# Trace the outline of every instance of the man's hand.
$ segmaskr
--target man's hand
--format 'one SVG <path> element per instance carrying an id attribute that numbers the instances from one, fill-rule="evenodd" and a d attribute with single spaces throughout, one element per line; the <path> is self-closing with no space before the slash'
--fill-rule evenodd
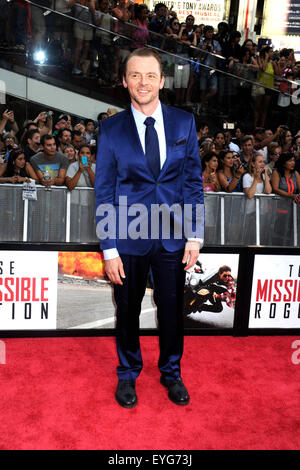
<path id="1" fill-rule="evenodd" d="M 49 186 L 55 185 L 55 178 L 52 177 L 50 180 L 45 180 L 43 177 L 40 181 L 40 184 L 46 187 L 51 187 Z"/>
<path id="2" fill-rule="evenodd" d="M 109 260 L 105 260 L 105 271 L 109 278 L 112 283 L 117 284 L 123 285 L 121 278 L 125 279 L 125 275 L 122 261 L 120 257 L 117 257 Z"/>
<path id="3" fill-rule="evenodd" d="M 185 246 L 184 257 L 183 255 L 182 263 L 187 265 L 184 269 L 186 271 L 195 265 L 196 261 L 198 260 L 200 248 L 200 243 L 196 241 L 188 241 Z"/>

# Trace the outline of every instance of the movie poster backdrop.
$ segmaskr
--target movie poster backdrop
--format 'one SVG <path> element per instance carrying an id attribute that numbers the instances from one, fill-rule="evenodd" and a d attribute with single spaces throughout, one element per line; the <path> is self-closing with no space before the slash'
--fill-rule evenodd
<path id="1" fill-rule="evenodd" d="M 102 252 L 60 251 L 8 251 L 0 251 L 0 330 L 39 330 L 98 329 L 115 329 L 115 309 L 112 288 L 105 274 L 103 256 Z M 234 323 L 239 255 L 230 254 L 201 253 L 196 264 L 186 275 L 184 312 L 184 324 L 186 328 L 232 328 Z M 140 324 L 141 329 L 157 329 L 156 308 L 153 299 L 153 292 L 150 278 L 142 305 Z"/>
<path id="2" fill-rule="evenodd" d="M 254 261 L 254 266 L 249 323 L 249 328 L 264 329 L 291 329 L 300 327 L 300 256 L 286 255 L 256 255 Z"/>

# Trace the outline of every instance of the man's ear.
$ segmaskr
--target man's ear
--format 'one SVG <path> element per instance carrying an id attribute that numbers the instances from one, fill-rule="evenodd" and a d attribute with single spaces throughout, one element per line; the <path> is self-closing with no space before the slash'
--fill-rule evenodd
<path id="1" fill-rule="evenodd" d="M 125 76 L 124 75 L 122 80 L 124 88 L 127 88 L 127 84 Z"/>
<path id="2" fill-rule="evenodd" d="M 160 90 L 164 87 L 165 79 L 164 75 L 163 77 L 162 75 L 160 85 Z"/>

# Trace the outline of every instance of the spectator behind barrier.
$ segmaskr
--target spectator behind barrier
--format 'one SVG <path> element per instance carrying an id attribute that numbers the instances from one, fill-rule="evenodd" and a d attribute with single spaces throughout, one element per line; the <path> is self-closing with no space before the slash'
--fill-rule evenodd
<path id="1" fill-rule="evenodd" d="M 57 134 L 57 150 L 62 153 L 63 153 L 64 149 L 67 144 L 71 144 L 72 140 L 72 133 L 70 129 L 64 128 L 65 129 L 60 129 Z"/>
<path id="2" fill-rule="evenodd" d="M 220 190 L 220 185 L 217 171 L 218 167 L 218 159 L 217 154 L 212 152 L 207 154 L 202 158 L 201 162 L 203 171 L 202 170 L 203 190 L 206 191 L 215 192 Z"/>
<path id="3" fill-rule="evenodd" d="M 80 130 L 74 129 L 72 133 L 72 145 L 74 146 L 75 150 L 79 151 L 80 147 L 84 144 L 85 144 L 85 138 L 83 132 L 82 134 L 82 130 Z"/>
<path id="4" fill-rule="evenodd" d="M 18 146 L 18 141 L 16 137 L 11 133 L 4 133 L 2 137 L 4 144 L 5 150 L 9 152 L 13 148 L 19 147 Z"/>
<path id="5" fill-rule="evenodd" d="M 135 17 L 132 21 L 132 23 L 138 27 L 135 31 L 134 29 L 132 36 L 134 40 L 132 44 L 132 48 L 134 49 L 138 48 L 145 47 L 147 43 L 149 38 L 148 21 L 148 9 L 147 5 L 141 4 L 134 4 L 135 12 Z"/>
<path id="6" fill-rule="evenodd" d="M 71 163 L 67 170 L 66 181 L 66 185 L 71 192 L 75 187 L 94 187 L 95 177 L 96 164 L 91 162 L 91 151 L 88 145 L 84 144 L 86 145 L 81 146 L 79 150 L 78 161 Z"/>
<path id="7" fill-rule="evenodd" d="M 300 175 L 295 169 L 295 159 L 294 154 L 282 153 L 276 163 L 275 168 L 271 176 L 271 180 L 272 188 L 274 193 L 287 198 L 292 199 L 295 203 L 300 203 L 299 195 L 300 189 Z"/>
<path id="8" fill-rule="evenodd" d="M 52 135 L 55 136 L 57 135 L 60 129 L 70 128 L 69 127 L 69 116 L 65 114 L 61 114 L 56 121 L 55 125 L 55 129 Z"/>
<path id="9" fill-rule="evenodd" d="M 98 63 L 99 61 L 98 72 L 99 76 L 98 83 L 101 85 L 110 85 L 112 72 L 114 69 L 114 64 L 115 46 L 113 42 L 113 35 L 105 31 L 113 31 L 113 26 L 114 22 L 112 17 L 109 13 L 109 0 L 99 0 L 99 10 L 95 10 L 94 17 L 94 24 L 102 29 L 97 28 L 95 32 L 94 45 L 98 55 Z"/>
<path id="10" fill-rule="evenodd" d="M 92 14 L 95 10 L 94 0 L 86 1 L 88 0 L 80 0 L 80 2 L 76 2 L 76 0 L 70 0 L 66 3 L 68 8 L 73 8 L 75 18 L 81 21 L 74 21 L 73 30 L 73 34 L 76 41 L 73 60 L 73 68 L 72 73 L 75 75 L 80 75 L 84 72 L 85 75 L 88 70 L 84 67 L 84 63 L 87 59 L 90 46 L 90 43 L 93 38 L 93 28 L 89 24 L 93 23 L 93 18 Z M 81 8 L 83 7 L 89 7 L 91 8 Z"/>
<path id="11" fill-rule="evenodd" d="M 211 138 L 208 137 L 200 139 L 199 144 L 199 150 L 201 162 L 205 155 L 212 153 L 215 153 L 216 147 L 215 149 L 215 144 Z"/>
<path id="12" fill-rule="evenodd" d="M 229 147 L 225 147 L 226 141 L 225 135 L 224 132 L 217 132 L 214 137 L 215 151 L 216 154 L 218 155 L 222 152 Z"/>
<path id="13" fill-rule="evenodd" d="M 46 187 L 49 187 L 53 185 L 60 186 L 64 185 L 66 172 L 69 165 L 68 158 L 60 152 L 57 152 L 56 147 L 56 143 L 54 137 L 50 135 L 44 135 L 41 139 L 41 143 L 43 147 L 43 151 L 30 158 L 30 162 L 38 177 L 39 183 Z"/>
<path id="14" fill-rule="evenodd" d="M 77 152 L 72 144 L 66 144 L 63 150 L 64 155 L 66 155 L 68 159 L 69 163 L 73 163 L 77 161 L 78 152 Z"/>
<path id="15" fill-rule="evenodd" d="M 239 153 L 240 159 L 243 166 L 247 169 L 248 169 L 248 164 L 254 153 L 255 153 L 254 148 L 254 142 L 253 137 L 249 135 L 245 135 L 241 140 L 241 149 Z"/>
<path id="16" fill-rule="evenodd" d="M 202 63 L 208 67 L 201 67 L 200 72 L 200 85 L 201 97 L 200 104 L 202 109 L 204 109 L 206 104 L 209 104 L 212 98 L 216 95 L 218 88 L 218 80 L 214 68 L 218 67 L 217 66 L 217 59 L 211 54 L 216 54 L 221 55 L 222 52 L 220 44 L 215 40 L 213 39 L 214 31 L 212 26 L 207 25 L 204 29 L 204 36 L 200 41 L 199 46 L 202 50 L 211 53 L 209 54 L 203 54 Z"/>
<path id="17" fill-rule="evenodd" d="M 37 154 L 40 150 L 40 142 L 41 138 L 39 130 L 36 128 L 34 128 L 28 131 L 27 131 L 23 139 L 25 144 L 24 149 L 24 153 L 26 162 L 30 162 L 31 157 Z"/>
<path id="18" fill-rule="evenodd" d="M 0 167 L 0 183 L 11 183 L 13 184 L 22 183 L 26 181 L 30 181 L 30 179 L 37 180 L 37 176 L 31 165 L 26 161 L 23 149 L 19 148 L 16 148 L 10 151 L 9 156 L 7 162 L 2 164 Z"/>
<path id="19" fill-rule="evenodd" d="M 51 111 L 42 111 L 38 115 L 33 122 L 35 122 L 40 132 L 40 135 L 52 134 L 53 126 L 53 120 L 52 115 L 53 117 L 53 112 Z"/>
<path id="20" fill-rule="evenodd" d="M 2 119 L 0 123 L 0 135 L 4 132 L 9 132 L 14 135 L 17 135 L 19 131 L 19 128 L 15 120 L 14 111 L 7 109 L 3 112 L 2 117 Z"/>
<path id="21" fill-rule="evenodd" d="M 242 163 L 236 170 L 234 167 L 233 152 L 229 150 L 225 150 L 219 154 L 219 158 L 220 168 L 218 174 L 220 185 L 222 190 L 228 192 L 242 192 L 242 183 L 241 178 L 245 173 L 247 171 L 243 168 Z"/>
<path id="22" fill-rule="evenodd" d="M 268 164 L 266 165 L 266 169 L 268 169 L 270 175 L 271 175 L 274 169 L 275 165 L 278 160 L 280 155 L 281 155 L 282 151 L 281 147 L 279 146 L 277 142 L 272 142 L 269 147 L 268 156 Z"/>
<path id="23" fill-rule="evenodd" d="M 93 140 L 93 144 L 96 139 L 95 132 L 95 124 L 93 120 L 91 119 L 86 119 L 84 122 L 85 130 L 85 134 L 86 144 L 89 145 L 90 145 Z"/>
<path id="24" fill-rule="evenodd" d="M 293 139 L 292 134 L 288 126 L 283 125 L 279 127 L 281 128 L 280 133 L 278 139 L 278 143 L 281 147 L 282 151 L 282 153 L 293 153 L 292 143 Z"/>
<path id="25" fill-rule="evenodd" d="M 248 166 L 249 170 L 243 177 L 243 188 L 246 195 L 249 199 L 253 198 L 255 194 L 271 194 L 272 190 L 269 177 L 269 172 L 265 168 L 265 163 L 264 156 L 259 153 L 252 156 Z"/>

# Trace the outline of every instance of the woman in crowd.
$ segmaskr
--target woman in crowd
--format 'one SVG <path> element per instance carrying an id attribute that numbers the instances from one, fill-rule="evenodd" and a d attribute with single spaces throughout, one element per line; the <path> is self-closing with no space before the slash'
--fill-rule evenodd
<path id="1" fill-rule="evenodd" d="M 280 155 L 280 156 L 276 164 L 275 170 L 273 172 L 271 178 L 271 182 L 274 193 L 287 198 L 291 199 L 295 202 L 300 203 L 299 195 L 300 189 L 300 175 L 295 169 L 295 158 L 293 154 L 284 153 Z"/>
<path id="2" fill-rule="evenodd" d="M 233 72 L 242 79 L 238 81 L 237 98 L 236 115 L 239 116 L 243 115 L 243 116 L 249 112 L 251 101 L 251 91 L 252 87 L 251 82 L 255 81 L 256 73 L 259 68 L 257 61 L 255 57 L 251 52 L 249 48 L 245 47 L 241 49 L 241 52 L 239 62 L 238 64 L 234 64 Z"/>
<path id="3" fill-rule="evenodd" d="M 39 114 L 33 122 L 36 123 L 41 136 L 43 135 L 50 134 L 51 136 L 53 129 L 53 117 L 52 119 L 53 114 L 51 111 L 45 112 L 47 111 L 43 111 L 39 113 Z"/>
<path id="4" fill-rule="evenodd" d="M 248 40 L 245 40 L 242 46 L 243 49 L 246 49 L 247 48 L 250 52 L 252 56 L 254 52 L 253 50 L 254 44 L 252 40 L 250 39 L 246 39 Z"/>
<path id="5" fill-rule="evenodd" d="M 196 42 L 197 38 L 193 30 L 194 21 L 194 17 L 192 15 L 188 15 L 185 23 L 181 24 L 178 36 L 177 48 L 175 62 L 174 79 L 175 97 L 176 105 L 181 105 L 185 103 L 187 99 L 187 91 L 189 83 L 191 68 L 189 60 L 190 54 L 190 45 L 196 46 Z M 188 106 L 192 103 L 188 102 Z"/>
<path id="6" fill-rule="evenodd" d="M 284 153 L 293 153 L 293 146 L 292 148 L 293 139 L 292 134 L 290 130 L 287 126 L 281 126 L 280 135 L 279 133 L 278 139 L 278 143 L 281 148 L 281 152 Z"/>
<path id="7" fill-rule="evenodd" d="M 231 193 L 232 192 L 242 192 L 242 183 L 241 178 L 245 173 L 246 171 L 241 164 L 236 170 L 234 166 L 233 152 L 229 150 L 225 150 L 219 154 L 219 160 L 221 168 L 218 172 L 218 176 L 221 190 Z"/>
<path id="8" fill-rule="evenodd" d="M 93 38 L 93 28 L 88 25 L 93 23 L 92 9 L 96 8 L 87 0 L 67 0 L 66 7 L 72 9 L 73 17 L 79 21 L 74 21 L 73 28 L 73 36 L 75 41 L 73 55 L 73 67 L 72 74 L 77 75 L 86 74 L 87 70 L 85 65 L 87 60 L 91 41 Z M 80 67 L 81 63 L 83 63 L 82 70 Z"/>
<path id="9" fill-rule="evenodd" d="M 71 192 L 75 187 L 94 187 L 96 165 L 91 160 L 91 151 L 88 145 L 82 145 L 79 150 L 78 155 L 78 161 L 70 164 L 68 168 L 65 181 L 68 188 Z"/>
<path id="10" fill-rule="evenodd" d="M 71 144 L 67 144 L 64 148 L 63 153 L 66 155 L 68 159 L 70 164 L 76 162 L 77 160 L 77 156 L 76 151 L 73 145 Z"/>
<path id="11" fill-rule="evenodd" d="M 16 148 L 11 150 L 9 154 L 8 161 L 0 166 L 0 183 L 11 183 L 15 184 L 18 183 L 29 182 L 30 179 L 37 180 L 38 178 L 30 163 L 26 162 L 24 152 L 22 148 Z"/>
<path id="12" fill-rule="evenodd" d="M 278 160 L 280 155 L 281 155 L 282 151 L 281 147 L 279 146 L 277 142 L 275 142 L 269 145 L 270 149 L 268 152 L 268 164 L 266 165 L 266 169 L 267 169 L 270 175 L 271 175 Z"/>
<path id="13" fill-rule="evenodd" d="M 132 39 L 133 37 L 134 41 L 131 46 L 133 49 L 142 48 L 147 44 L 149 36 L 148 23 L 148 9 L 147 5 L 141 4 L 135 4 L 135 19 L 132 20 L 132 24 L 137 25 L 137 29 L 133 29 Z"/>
<path id="14" fill-rule="evenodd" d="M 215 151 L 216 154 L 218 155 L 225 150 L 226 147 L 225 146 L 226 141 L 225 134 L 222 132 L 217 132 L 214 137 Z"/>
<path id="15" fill-rule="evenodd" d="M 179 21 L 176 17 L 172 17 L 169 22 L 171 33 L 168 34 L 164 49 L 166 52 L 166 54 L 162 54 L 165 81 L 163 91 L 164 103 L 170 103 L 170 96 L 174 86 L 175 57 L 173 54 L 177 54 L 179 35 L 180 25 Z"/>
<path id="16" fill-rule="evenodd" d="M 273 60 L 273 50 L 271 46 L 267 46 L 262 49 L 258 58 L 259 74 L 258 72 L 257 83 L 258 83 L 252 91 L 252 93 L 255 98 L 254 124 L 254 128 L 257 128 L 258 126 L 265 127 L 265 124 L 272 96 L 273 96 L 274 82 L 274 74 L 275 72 Z"/>
<path id="17" fill-rule="evenodd" d="M 233 139 L 232 139 L 234 143 L 240 147 L 241 147 L 241 139 L 246 135 L 246 131 L 239 125 L 235 128 L 235 131 Z"/>
<path id="18" fill-rule="evenodd" d="M 201 161 L 202 165 L 202 170 L 203 190 L 206 191 L 216 192 L 220 190 L 220 186 L 217 172 L 218 166 L 218 159 L 216 153 L 211 152 L 205 155 Z"/>
<path id="19" fill-rule="evenodd" d="M 2 137 L 4 145 L 4 149 L 9 152 L 12 149 L 18 147 L 18 141 L 16 137 L 13 134 L 9 133 L 5 133 Z"/>
<path id="20" fill-rule="evenodd" d="M 124 0 L 118 0 L 116 5 L 111 12 L 112 16 L 118 20 L 114 25 L 115 32 L 118 34 L 125 36 L 125 37 L 118 37 L 118 46 L 115 50 L 115 68 L 113 76 L 113 85 L 121 85 L 120 76 L 120 70 L 122 62 L 124 62 L 127 56 L 130 52 L 131 41 L 125 38 L 130 33 L 128 27 L 125 23 L 130 22 L 131 14 L 128 7 L 130 5 Z"/>
<path id="21" fill-rule="evenodd" d="M 272 190 L 269 177 L 269 172 L 265 168 L 265 163 L 263 155 L 258 153 L 253 155 L 248 166 L 249 172 L 243 175 L 243 188 L 246 195 L 249 199 L 253 198 L 255 194 L 271 194 Z"/>
<path id="22" fill-rule="evenodd" d="M 216 153 L 215 150 L 216 150 L 215 145 L 215 143 L 209 138 L 205 139 L 204 137 L 204 140 L 200 142 L 199 143 L 199 150 L 201 162 L 205 155 L 206 155 L 210 153 Z"/>

